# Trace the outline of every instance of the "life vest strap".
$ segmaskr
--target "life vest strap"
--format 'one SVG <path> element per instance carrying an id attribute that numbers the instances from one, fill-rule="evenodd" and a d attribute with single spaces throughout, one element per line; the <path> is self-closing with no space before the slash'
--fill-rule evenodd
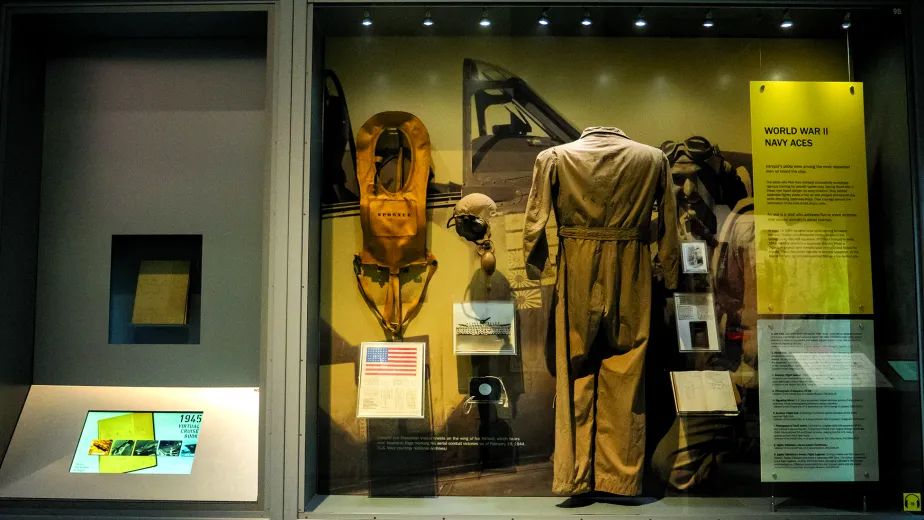
<path id="1" fill-rule="evenodd" d="M 369 295 L 362 274 L 362 263 L 359 255 L 354 255 L 354 271 L 361 296 L 382 328 L 395 339 L 402 339 L 407 326 L 419 313 L 425 300 L 427 290 L 430 282 L 438 267 L 437 258 L 429 251 L 426 262 L 427 272 L 420 294 L 412 301 L 406 314 L 403 313 L 400 292 L 399 274 L 389 273 L 389 280 L 386 290 L 384 313 L 380 310 L 374 301 Z"/>

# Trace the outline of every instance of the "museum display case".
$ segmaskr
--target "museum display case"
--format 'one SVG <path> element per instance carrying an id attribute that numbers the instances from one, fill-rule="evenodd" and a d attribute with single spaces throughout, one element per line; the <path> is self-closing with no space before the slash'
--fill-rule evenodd
<path id="1" fill-rule="evenodd" d="M 916 172 L 911 113 L 909 14 L 899 9 L 849 4 L 812 7 L 713 5 L 415 5 L 318 3 L 312 6 L 310 183 L 321 207 L 309 253 L 318 255 L 319 274 L 306 299 L 317 298 L 320 320 L 305 342 L 308 366 L 318 361 L 317 379 L 306 377 L 305 518 L 388 516 L 516 518 L 641 515 L 666 517 L 786 513 L 899 512 L 913 506 L 922 477 L 915 243 Z"/>
<path id="2" fill-rule="evenodd" d="M 269 307 L 281 298 L 271 283 L 286 285 L 272 261 L 288 247 L 270 210 L 280 198 L 272 193 L 289 171 L 277 167 L 278 69 L 273 60 L 279 51 L 272 4 L 213 5 L 208 7 L 82 6 L 5 6 L 0 243 L 0 514 L 63 513 L 73 517 L 108 508 L 118 517 L 130 512 L 173 516 L 225 510 L 229 516 L 257 516 L 270 507 L 267 488 L 273 455 L 264 440 L 272 429 L 274 396 L 283 392 L 274 380 L 272 324 L 280 320 Z"/>

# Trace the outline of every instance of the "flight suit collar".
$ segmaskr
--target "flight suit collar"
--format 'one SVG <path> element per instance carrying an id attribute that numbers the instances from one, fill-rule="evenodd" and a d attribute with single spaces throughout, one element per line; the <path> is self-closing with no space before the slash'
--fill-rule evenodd
<path id="1" fill-rule="evenodd" d="M 629 138 L 623 131 L 618 128 L 614 127 L 606 127 L 592 126 L 594 127 L 589 127 L 584 130 L 581 136 L 581 140 L 582 139 L 590 135 L 597 134 L 604 134 L 617 135 L 624 138 L 629 139 Z"/>

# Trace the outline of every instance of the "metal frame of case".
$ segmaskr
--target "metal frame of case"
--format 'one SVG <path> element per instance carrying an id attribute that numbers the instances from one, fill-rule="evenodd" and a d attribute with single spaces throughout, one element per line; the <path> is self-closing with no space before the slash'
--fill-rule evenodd
<path id="1" fill-rule="evenodd" d="M 250 507 L 209 504 L 177 503 L 166 510 L 164 504 L 113 502 L 81 504 L 0 501 L 0 517 L 29 517 L 64 514 L 72 518 L 144 517 L 149 518 L 387 518 L 512 518 L 511 514 L 499 514 L 510 501 L 531 501 L 530 514 L 512 516 L 517 519 L 566 516 L 551 507 L 558 499 L 446 497 L 421 501 L 412 499 L 379 499 L 372 504 L 364 497 L 351 497 L 354 513 L 331 513 L 317 508 L 324 498 L 317 495 L 316 439 L 317 435 L 319 278 L 318 272 L 320 207 L 318 186 L 320 174 L 319 87 L 310 74 L 321 60 L 313 29 L 314 3 L 298 0 L 252 0 L 135 2 L 126 0 L 110 2 L 38 2 L 6 3 L 2 9 L 3 28 L 8 30 L 10 18 L 23 13 L 56 13 L 183 12 L 261 10 L 268 12 L 268 84 L 272 98 L 269 170 L 269 266 L 269 281 L 265 294 L 262 388 L 266 399 L 262 430 L 261 500 Z M 924 196 L 924 28 L 924 6 L 906 0 L 892 3 L 906 15 L 909 85 L 909 128 L 912 170 L 916 172 L 914 190 L 915 265 L 918 330 L 924 321 L 924 260 L 921 256 Z M 774 518 L 771 499 L 675 499 L 663 513 L 665 517 L 678 516 L 681 508 L 703 518 L 748 516 Z M 788 7 L 794 2 L 745 0 L 608 2 L 566 0 L 558 4 L 716 6 L 729 5 Z M 839 8 L 880 5 L 877 1 L 800 1 L 799 7 Z M 576 511 L 599 518 L 620 518 L 618 509 L 603 511 Z M 499 513 L 478 513 L 471 508 L 477 501 Z M 449 2 L 437 0 L 428 4 L 485 4 L 467 0 Z M 404 4 L 401 0 L 377 0 L 378 4 Z M 515 0 L 502 3 L 528 5 L 535 2 Z M 821 516 L 839 517 L 838 511 L 828 511 Z M 369 2 L 349 0 L 342 2 L 361 5 Z M 922 352 L 922 338 L 918 337 L 918 353 Z M 0 140 L 9 131 L 4 124 Z M 4 44 L 4 64 L 9 52 Z"/>

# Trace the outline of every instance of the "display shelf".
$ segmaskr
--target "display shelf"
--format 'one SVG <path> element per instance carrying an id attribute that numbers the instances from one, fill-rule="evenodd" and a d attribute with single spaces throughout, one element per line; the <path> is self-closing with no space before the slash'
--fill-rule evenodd
<path id="1" fill-rule="evenodd" d="M 259 425 L 260 394 L 258 388 L 188 388 L 86 387 L 33 385 L 8 451 L 0 467 L 0 498 L 141 501 L 203 501 L 256 502 L 258 493 Z M 88 412 L 98 410 L 153 412 L 202 411 L 202 420 L 198 432 L 198 445 L 190 474 L 112 474 L 71 472 L 75 451 L 88 449 L 79 443 Z"/>
<path id="2" fill-rule="evenodd" d="M 328 496 L 318 495 L 310 502 L 299 518 L 312 519 L 336 518 L 341 519 L 367 519 L 373 516 L 378 519 L 413 518 L 423 520 L 437 519 L 442 520 L 468 519 L 475 520 L 499 518 L 518 520 L 535 520 L 553 518 L 592 518 L 596 520 L 612 520 L 624 518 L 650 518 L 728 519 L 737 518 L 773 519 L 783 515 L 834 519 L 866 516 L 862 509 L 862 496 L 839 506 L 813 506 L 783 498 L 693 498 L 689 497 L 641 498 L 609 498 L 578 508 L 567 508 L 566 497 L 448 497 L 426 498 L 370 498 L 362 496 Z M 877 515 L 877 518 L 907 518 L 903 515 Z"/>

